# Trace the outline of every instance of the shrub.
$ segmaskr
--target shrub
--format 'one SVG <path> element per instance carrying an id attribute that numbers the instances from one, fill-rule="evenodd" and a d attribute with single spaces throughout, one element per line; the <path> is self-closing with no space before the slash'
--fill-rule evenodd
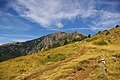
<path id="1" fill-rule="evenodd" d="M 108 43 L 103 40 L 99 41 L 97 41 L 92 44 L 99 45 L 107 45 Z"/>
<path id="2" fill-rule="evenodd" d="M 109 38 L 108 40 L 109 44 L 111 41 Z"/>
<path id="3" fill-rule="evenodd" d="M 54 42 L 53 47 L 58 47 L 62 45 L 58 42 L 56 43 L 55 44 Z"/>
<path id="4" fill-rule="evenodd" d="M 64 44 L 65 46 L 68 42 L 66 38 Z"/>
<path id="5" fill-rule="evenodd" d="M 101 31 L 100 32 L 99 30 L 97 34 L 101 33 Z"/>
<path id="6" fill-rule="evenodd" d="M 105 35 L 109 35 L 110 33 L 108 30 L 105 34 Z"/>
<path id="7" fill-rule="evenodd" d="M 105 30 L 102 32 L 104 32 L 109 30 Z"/>
<path id="8" fill-rule="evenodd" d="M 119 24 L 118 26 L 117 24 L 115 28 L 120 27 Z"/>
<path id="9" fill-rule="evenodd" d="M 51 56 L 47 56 L 48 60 L 50 57 Z"/>
<path id="10" fill-rule="evenodd" d="M 89 38 L 92 36 L 89 34 L 88 37 Z"/>

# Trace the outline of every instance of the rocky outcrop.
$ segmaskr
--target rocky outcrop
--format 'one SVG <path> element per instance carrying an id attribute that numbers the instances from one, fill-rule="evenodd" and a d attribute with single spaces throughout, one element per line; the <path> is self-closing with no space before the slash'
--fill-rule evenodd
<path id="1" fill-rule="evenodd" d="M 56 33 L 47 35 L 36 39 L 24 42 L 17 42 L 6 44 L 0 46 L 0 61 L 3 61 L 8 59 L 15 58 L 20 56 L 24 56 L 28 54 L 36 53 L 36 52 L 51 48 L 53 48 L 64 45 L 70 42 L 75 41 L 79 41 L 85 38 L 86 38 L 86 36 L 77 32 L 72 33 L 58 32 Z"/>

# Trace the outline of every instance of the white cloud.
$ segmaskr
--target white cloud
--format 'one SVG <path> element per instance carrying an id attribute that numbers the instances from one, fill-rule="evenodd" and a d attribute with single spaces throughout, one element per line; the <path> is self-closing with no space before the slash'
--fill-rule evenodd
<path id="1" fill-rule="evenodd" d="M 12 38 L 11 41 L 14 42 L 24 42 L 32 39 L 24 39 L 16 38 Z"/>
<path id="2" fill-rule="evenodd" d="M 43 26 L 43 27 L 51 29 L 52 28 L 54 29 L 55 27 L 59 28 L 63 28 L 64 27 L 64 23 L 63 25 L 62 20 L 72 20 L 72 21 L 77 18 L 79 18 L 85 20 L 91 21 L 91 25 L 90 27 L 94 30 L 98 29 L 99 28 L 103 29 L 111 27 L 115 26 L 114 25 L 119 23 L 120 14 L 118 13 L 107 11 L 106 11 L 102 9 L 97 10 L 96 5 L 102 6 L 101 5 L 101 4 L 105 4 L 105 2 L 92 0 L 60 0 L 15 0 L 17 1 L 13 3 L 12 6 L 20 15 L 21 16 L 34 22 L 36 22 Z M 109 4 L 116 4 L 111 2 L 110 2 Z M 91 18 L 91 20 L 88 19 Z"/>
<path id="3" fill-rule="evenodd" d="M 106 11 L 100 10 L 101 11 L 96 11 L 94 15 L 94 18 L 97 18 L 94 20 L 92 20 L 92 22 L 91 28 L 93 28 L 93 30 L 97 30 L 94 28 L 100 28 L 104 30 L 104 29 L 108 29 L 115 26 L 116 25 L 120 23 L 120 14 L 118 13 Z"/>
<path id="4" fill-rule="evenodd" d="M 62 23 L 58 23 L 55 25 L 59 28 L 63 28 L 64 27 Z"/>
<path id="5" fill-rule="evenodd" d="M 84 18 L 86 18 L 92 15 L 93 13 L 92 11 L 94 7 L 93 5 L 94 3 L 93 1 L 95 0 L 74 0 L 74 2 L 71 0 L 18 0 L 13 4 L 12 5 L 14 8 L 21 16 L 31 20 L 38 23 L 44 27 L 48 28 L 52 26 L 55 26 L 59 28 L 60 26 L 64 26 L 63 25 L 61 22 L 61 20 L 65 19 L 69 20 L 73 20 L 74 19 L 78 16 Z M 89 2 L 89 4 L 85 4 L 87 3 Z M 58 23 L 59 22 L 61 23 Z"/>

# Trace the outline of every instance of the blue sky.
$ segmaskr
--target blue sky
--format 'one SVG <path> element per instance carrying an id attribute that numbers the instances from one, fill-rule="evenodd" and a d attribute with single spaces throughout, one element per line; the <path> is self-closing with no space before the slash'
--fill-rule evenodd
<path id="1" fill-rule="evenodd" d="M 11 42 L 16 42 L 21 41 L 19 42 L 30 40 L 41 37 L 41 36 L 52 33 L 60 31 L 69 32 L 73 32 L 77 31 L 84 34 L 88 35 L 89 34 L 93 35 L 99 31 L 102 30 L 109 29 L 115 26 L 116 25 L 120 25 L 120 0 L 0 0 L 0 44 L 3 44 Z"/>

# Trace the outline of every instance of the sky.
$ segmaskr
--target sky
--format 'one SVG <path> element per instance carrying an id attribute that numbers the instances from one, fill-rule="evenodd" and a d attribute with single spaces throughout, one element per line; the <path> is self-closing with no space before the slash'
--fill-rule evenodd
<path id="1" fill-rule="evenodd" d="M 88 35 L 89 34 L 93 35 L 97 33 L 99 31 L 112 28 L 116 26 L 116 25 L 120 25 L 120 0 L 0 0 L 0 44 L 3 44 L 13 42 L 21 42 L 38 38 L 44 35 L 50 34 L 56 32 L 60 32 L 60 31 L 69 33 L 77 31 L 84 34 Z"/>

